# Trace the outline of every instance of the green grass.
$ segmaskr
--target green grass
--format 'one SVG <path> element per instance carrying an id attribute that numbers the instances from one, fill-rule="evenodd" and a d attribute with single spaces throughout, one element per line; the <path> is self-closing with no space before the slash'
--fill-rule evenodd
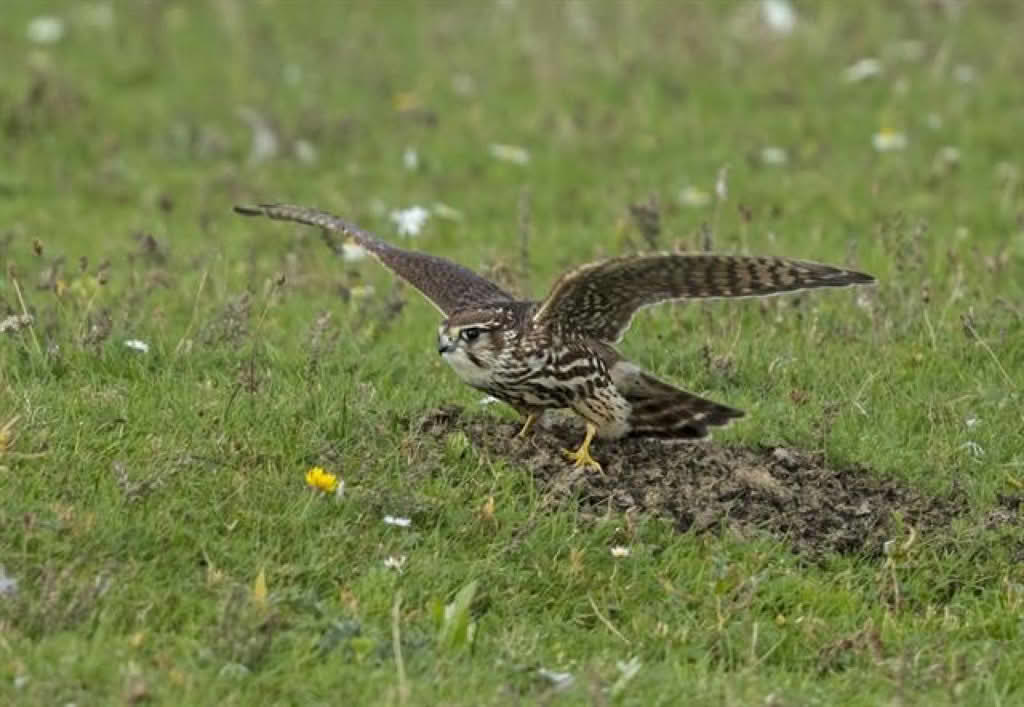
<path id="1" fill-rule="evenodd" d="M 781 39 L 758 27 L 749 6 L 725 3 L 557 3 L 112 2 L 113 26 L 97 22 L 96 3 L 51 3 L 67 32 L 56 44 L 32 44 L 25 32 L 40 3 L 7 0 L 0 40 L 0 315 L 32 312 L 33 327 L 0 337 L 0 464 L 0 563 L 17 588 L 0 597 L 0 703 L 95 705 L 147 701 L 157 704 L 1024 704 L 1024 584 L 1020 516 L 1004 510 L 1024 482 L 1024 243 L 1020 143 L 1024 114 L 1024 12 L 1013 2 L 976 3 L 952 14 L 939 3 L 799 3 L 800 27 Z M 565 267 L 645 246 L 627 207 L 656 196 L 664 247 L 700 247 L 703 223 L 712 230 L 714 247 L 854 264 L 880 278 L 872 293 L 824 292 L 793 299 L 660 308 L 639 316 L 622 350 L 659 374 L 751 413 L 715 439 L 726 444 L 782 443 L 810 449 L 937 494 L 962 489 L 971 509 L 944 537 L 925 537 L 892 557 L 833 556 L 807 563 L 782 538 L 679 534 L 659 519 L 612 514 L 596 519 L 546 504 L 526 469 L 414 433 L 425 410 L 454 401 L 481 415 L 511 415 L 479 401 L 433 353 L 436 312 L 369 262 L 347 265 L 328 257 L 315 231 L 235 217 L 232 204 L 274 199 L 324 207 L 397 241 L 389 210 L 441 202 L 459 211 L 459 220 L 433 215 L 414 244 L 477 268 L 511 272 L 534 297 Z M 272 159 L 254 160 L 243 106 L 269 124 L 279 151 Z M 312 495 L 302 477 L 316 463 L 347 482 L 342 501 Z M 843 69 L 869 55 L 884 61 L 882 75 L 850 84 Z M 886 128 L 908 135 L 906 150 L 877 153 L 871 136 Z M 477 593 L 441 630 L 436 614 L 474 581 Z M 528 149 L 525 166 L 493 158 L 492 142 Z M 712 196 L 707 206 L 685 206 L 679 194 L 692 185 Z M 558 693 L 538 669 L 571 673 L 575 682 Z M 788 164 L 763 165 L 765 146 L 785 148 Z M 728 198 L 714 200 L 715 176 L 728 164 Z M 732 366 L 727 376 L 705 364 L 704 349 Z M 375 287 L 367 298 L 338 296 L 364 283 Z M 411 517 L 409 529 L 384 524 L 384 514 Z M 300 160 L 297 140 L 316 149 L 315 161 Z M 323 311 L 332 313 L 316 344 L 312 334 Z M 418 152 L 418 169 L 402 165 L 408 147 Z M 146 355 L 124 346 L 128 338 L 149 343 Z M 942 161 L 943 147 L 960 150 L 957 165 Z M 159 252 L 146 251 L 138 234 L 152 234 Z M 385 567 L 385 558 L 405 556 L 401 572 Z"/>

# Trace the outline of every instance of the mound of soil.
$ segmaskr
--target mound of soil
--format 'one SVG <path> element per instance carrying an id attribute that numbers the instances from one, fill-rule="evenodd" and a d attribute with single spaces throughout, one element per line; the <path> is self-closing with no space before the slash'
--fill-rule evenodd
<path id="1" fill-rule="evenodd" d="M 438 437 L 461 431 L 481 453 L 505 458 L 529 470 L 539 486 L 556 503 L 578 502 L 588 511 L 646 512 L 669 518 L 679 531 L 701 533 L 730 527 L 742 533 L 765 532 L 789 542 L 797 552 L 814 555 L 829 552 L 881 555 L 884 541 L 891 539 L 896 517 L 922 534 L 945 527 L 968 510 L 963 493 L 940 497 L 926 495 L 860 466 L 829 466 L 822 454 L 785 447 L 722 446 L 713 442 L 683 443 L 651 439 L 595 442 L 591 451 L 604 467 L 602 472 L 574 469 L 561 453 L 562 448 L 576 448 L 582 438 L 582 427 L 566 420 L 536 426 L 530 440 L 515 439 L 519 423 L 468 413 L 455 405 L 427 412 L 416 427 L 420 434 Z"/>

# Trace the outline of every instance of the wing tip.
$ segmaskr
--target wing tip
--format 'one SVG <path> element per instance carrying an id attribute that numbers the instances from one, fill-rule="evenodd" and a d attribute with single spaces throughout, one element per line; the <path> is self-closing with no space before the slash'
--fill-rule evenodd
<path id="1" fill-rule="evenodd" d="M 873 285 L 878 283 L 877 278 L 874 276 L 863 272 L 848 270 L 843 271 L 844 280 L 847 284 L 854 285 Z"/>
<path id="2" fill-rule="evenodd" d="M 238 214 L 246 216 L 261 216 L 266 214 L 266 205 L 243 205 L 237 204 L 233 206 L 233 211 Z"/>

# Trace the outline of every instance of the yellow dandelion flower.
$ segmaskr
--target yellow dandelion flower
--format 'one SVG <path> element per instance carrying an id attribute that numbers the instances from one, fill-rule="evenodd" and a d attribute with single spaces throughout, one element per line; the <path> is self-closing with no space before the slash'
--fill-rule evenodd
<path id="1" fill-rule="evenodd" d="M 337 476 L 326 471 L 320 467 L 312 467 L 306 472 L 305 479 L 308 486 L 326 493 L 334 493 L 338 486 L 338 480 Z"/>

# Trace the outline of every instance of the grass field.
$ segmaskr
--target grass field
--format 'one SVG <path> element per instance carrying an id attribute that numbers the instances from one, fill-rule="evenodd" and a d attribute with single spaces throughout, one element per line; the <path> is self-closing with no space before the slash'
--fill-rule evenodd
<path id="1" fill-rule="evenodd" d="M 757 3 L 488 0 L 484 2 L 34 2 L 5 0 L 0 38 L 0 540 L 0 704 L 789 705 L 1024 704 L 1024 323 L 1024 43 L 1024 8 L 1012 1 L 796 2 L 794 28 L 767 25 Z M 596 443 L 606 474 L 574 475 L 557 450 L 579 440 L 557 417 L 529 443 L 511 442 L 516 415 L 461 384 L 435 353 L 437 312 L 372 262 L 333 258 L 314 229 L 235 216 L 233 204 L 287 200 L 337 212 L 390 240 L 453 258 L 536 298 L 563 269 L 602 257 L 657 247 L 786 255 L 852 266 L 878 276 L 877 288 L 650 309 L 637 318 L 621 350 L 662 377 L 749 413 L 697 449 L 654 442 Z M 315 465 L 345 481 L 342 497 L 311 489 L 304 476 Z M 417 235 L 400 234 L 391 213 L 420 206 L 430 214 Z"/>

